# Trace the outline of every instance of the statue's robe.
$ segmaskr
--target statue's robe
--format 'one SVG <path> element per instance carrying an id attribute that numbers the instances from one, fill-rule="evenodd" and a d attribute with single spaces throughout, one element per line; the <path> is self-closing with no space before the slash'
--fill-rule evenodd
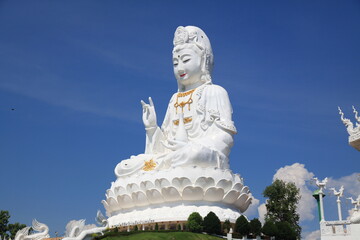
<path id="1" fill-rule="evenodd" d="M 232 107 L 227 93 L 225 89 L 219 86 L 208 83 L 196 88 L 194 92 L 181 98 L 178 98 L 178 93 L 175 93 L 170 100 L 161 130 L 158 126 L 152 136 L 147 135 L 145 153 L 130 158 L 122 161 L 115 167 L 115 174 L 119 177 L 129 175 L 142 170 L 145 163 L 151 160 L 156 163 L 155 169 L 162 169 L 181 166 L 216 167 L 223 169 L 229 169 L 229 158 L 230 149 L 233 145 L 233 135 L 237 132 L 232 119 Z M 166 143 L 166 139 L 176 139 L 176 135 L 179 131 L 178 128 L 183 126 L 185 127 L 188 139 L 187 145 L 175 151 L 166 148 L 162 142 Z M 182 111 L 181 107 L 175 107 L 175 103 L 186 102 L 191 95 L 192 100 L 192 104 L 186 104 L 183 108 L 183 119 L 185 120 L 183 125 L 179 123 L 179 115 Z"/>

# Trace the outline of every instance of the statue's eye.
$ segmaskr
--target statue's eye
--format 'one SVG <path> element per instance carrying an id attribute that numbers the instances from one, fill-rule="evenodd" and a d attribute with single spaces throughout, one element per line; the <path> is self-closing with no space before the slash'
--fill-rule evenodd
<path id="1" fill-rule="evenodd" d="M 177 62 L 174 62 L 173 65 L 174 66 L 176 67 L 178 64 Z"/>
<path id="2" fill-rule="evenodd" d="M 189 57 L 188 59 L 184 59 L 183 62 L 185 63 L 191 60 L 190 59 Z"/>

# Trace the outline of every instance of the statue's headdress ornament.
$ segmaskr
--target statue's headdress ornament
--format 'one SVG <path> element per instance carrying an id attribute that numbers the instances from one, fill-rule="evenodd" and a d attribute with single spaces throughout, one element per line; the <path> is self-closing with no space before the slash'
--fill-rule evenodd
<path id="1" fill-rule="evenodd" d="M 207 36 L 200 28 L 192 26 L 182 27 L 184 26 L 179 26 L 175 31 L 173 43 L 175 47 L 182 44 L 188 43 L 192 43 L 197 45 L 200 49 L 212 52 L 211 45 L 209 40 Z"/>
<path id="2" fill-rule="evenodd" d="M 203 71 L 205 75 L 205 82 L 211 82 L 211 78 L 210 75 L 212 71 L 213 67 L 214 59 L 212 50 L 210 42 L 207 36 L 204 31 L 197 27 L 193 26 L 188 26 L 184 27 L 180 25 L 176 30 L 174 35 L 173 44 L 175 49 L 179 46 L 185 44 L 193 44 L 197 46 L 203 53 Z"/>

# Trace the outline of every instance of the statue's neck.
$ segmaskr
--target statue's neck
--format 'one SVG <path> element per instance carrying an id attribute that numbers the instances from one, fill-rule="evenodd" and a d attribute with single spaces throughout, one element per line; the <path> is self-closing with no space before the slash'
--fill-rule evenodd
<path id="1" fill-rule="evenodd" d="M 181 85 L 179 91 L 180 92 L 186 92 L 196 88 L 202 85 L 204 83 L 200 81 L 199 81 L 193 84 L 185 85 Z"/>

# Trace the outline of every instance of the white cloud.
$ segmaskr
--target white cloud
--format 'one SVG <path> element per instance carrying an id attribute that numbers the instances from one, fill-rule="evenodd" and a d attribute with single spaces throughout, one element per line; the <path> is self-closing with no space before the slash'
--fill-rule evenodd
<path id="1" fill-rule="evenodd" d="M 348 215 L 346 219 L 349 220 L 350 220 L 350 219 L 352 216 L 354 212 L 354 208 L 353 208 L 349 210 L 348 211 Z"/>
<path id="2" fill-rule="evenodd" d="M 247 209 L 245 213 L 247 217 L 253 216 L 257 214 L 257 209 L 259 205 L 259 202 L 261 202 L 257 199 L 253 197 L 252 202 L 248 209 Z"/>
<path id="3" fill-rule="evenodd" d="M 305 233 L 304 236 L 304 240 L 320 240 L 320 230 L 317 230 L 309 233 Z"/>
<path id="4" fill-rule="evenodd" d="M 259 219 L 262 224 L 264 224 L 265 220 L 265 215 L 267 212 L 267 210 L 264 202 L 263 204 L 261 204 L 258 208 Z"/>
<path id="5" fill-rule="evenodd" d="M 344 188 L 344 197 L 350 197 L 357 198 L 360 193 L 360 173 L 353 173 L 353 174 L 336 179 L 332 178 L 333 177 L 328 178 L 327 188 L 330 189 L 328 188 L 334 187 L 337 191 L 343 184 Z"/>
<path id="6" fill-rule="evenodd" d="M 308 188 L 307 183 L 314 175 L 313 173 L 308 171 L 303 164 L 298 163 L 294 163 L 294 164 L 290 166 L 286 166 L 282 168 L 278 169 L 273 178 L 273 180 L 278 179 L 288 182 L 294 182 L 296 186 L 300 189 L 301 199 L 299 200 L 298 211 L 300 217 L 300 221 L 309 220 L 314 219 L 314 209 L 316 209 L 316 202 L 312 195 L 312 191 Z"/>

